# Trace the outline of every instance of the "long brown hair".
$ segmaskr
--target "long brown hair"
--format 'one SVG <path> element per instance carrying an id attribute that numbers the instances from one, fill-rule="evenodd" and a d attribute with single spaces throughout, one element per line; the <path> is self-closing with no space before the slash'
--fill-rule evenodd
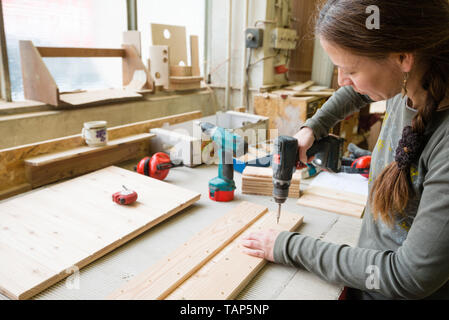
<path id="1" fill-rule="evenodd" d="M 449 82 L 449 0 L 427 0 L 423 1 L 397 0 L 382 1 L 378 0 L 330 0 L 325 3 L 318 15 L 315 30 L 315 34 L 355 54 L 381 60 L 386 58 L 390 53 L 400 53 L 405 52 L 412 53 L 425 71 L 421 81 L 421 86 L 428 93 L 425 105 L 419 107 L 411 125 L 411 132 L 416 136 L 423 137 L 435 111 L 440 103 L 445 97 Z M 410 163 L 404 166 L 394 161 L 384 169 L 374 182 L 370 199 L 375 220 L 379 217 L 390 226 L 394 223 L 394 215 L 403 214 L 409 200 L 415 196 L 410 177 Z M 366 22 L 369 15 L 366 8 L 373 5 L 379 7 L 380 28 L 367 28 Z M 424 146 L 421 146 L 419 152 L 410 162 L 416 162 Z M 406 139 L 404 132 L 401 139 Z"/>

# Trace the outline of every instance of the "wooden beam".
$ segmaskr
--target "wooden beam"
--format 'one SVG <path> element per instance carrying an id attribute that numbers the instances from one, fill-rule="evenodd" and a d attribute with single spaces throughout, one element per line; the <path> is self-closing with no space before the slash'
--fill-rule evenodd
<path id="1" fill-rule="evenodd" d="M 85 48 L 63 47 L 45 47 L 39 46 L 35 48 L 37 49 L 41 57 L 117 57 L 122 58 L 126 56 L 125 50 L 118 48 Z"/>
<path id="2" fill-rule="evenodd" d="M 242 202 L 236 207 L 210 226 L 197 234 L 172 253 L 167 256 L 141 274 L 130 281 L 122 288 L 110 295 L 108 299 L 163 299 L 200 268 L 239 235 L 263 214 L 267 212 L 267 208 L 260 205 L 247 202 Z"/>

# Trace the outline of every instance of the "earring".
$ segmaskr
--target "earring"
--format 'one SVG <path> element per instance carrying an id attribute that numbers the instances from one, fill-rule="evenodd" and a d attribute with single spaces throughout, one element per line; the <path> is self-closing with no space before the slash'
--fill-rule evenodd
<path id="1" fill-rule="evenodd" d="M 402 98 L 404 98 L 407 94 L 407 85 L 409 74 L 410 73 L 404 73 L 404 77 L 402 85 Z"/>

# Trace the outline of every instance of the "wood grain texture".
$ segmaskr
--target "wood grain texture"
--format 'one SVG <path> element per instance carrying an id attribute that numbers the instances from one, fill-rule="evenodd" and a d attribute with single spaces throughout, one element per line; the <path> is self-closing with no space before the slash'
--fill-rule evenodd
<path id="1" fill-rule="evenodd" d="M 153 90 L 154 88 L 153 83 L 154 81 L 150 73 L 145 66 L 140 57 L 139 53 L 133 45 L 127 45 L 123 44 L 122 46 L 124 51 L 125 51 L 125 55 L 122 60 L 122 68 L 123 86 L 129 85 L 133 79 L 135 72 L 140 70 L 145 73 L 146 77 L 146 81 L 144 85 L 139 89 L 144 89 Z"/>
<path id="2" fill-rule="evenodd" d="M 18 187 L 29 183 L 27 179 L 24 160 L 30 158 L 46 154 L 65 151 L 85 146 L 84 140 L 80 134 L 74 135 L 11 148 L 4 149 L 0 150 L 0 200 L 12 195 L 11 191 L 17 192 Z M 166 123 L 172 125 L 192 120 L 201 118 L 202 114 L 200 110 L 186 113 L 137 122 L 114 127 L 108 129 L 108 138 L 111 140 L 122 138 L 129 136 L 148 132 L 152 128 L 162 127 Z"/>
<path id="3" fill-rule="evenodd" d="M 149 66 L 150 72 L 155 82 L 155 86 L 163 86 L 164 89 L 168 89 L 169 83 L 169 59 L 168 61 L 169 54 L 169 50 L 168 46 L 158 46 L 154 45 L 149 47 L 149 60 L 148 64 Z"/>
<path id="4" fill-rule="evenodd" d="M 286 128 L 297 126 L 298 128 L 323 104 L 326 98 L 324 97 L 315 97 L 311 96 L 305 97 L 297 97 L 289 96 L 284 99 L 281 95 L 273 94 L 256 94 L 254 97 L 254 113 L 258 115 L 269 117 L 269 129 L 277 129 L 280 134 L 293 134 L 288 132 L 282 132 Z"/>
<path id="5" fill-rule="evenodd" d="M 292 15 L 296 20 L 293 27 L 297 32 L 298 40 L 298 44 L 295 50 L 292 50 L 289 66 L 289 71 L 288 75 L 290 80 L 295 81 L 306 81 L 311 79 L 314 49 L 314 38 L 315 38 L 313 30 L 315 13 L 318 6 L 318 0 L 302 0 L 298 1 L 292 1 Z"/>
<path id="6" fill-rule="evenodd" d="M 259 195 L 272 196 L 273 191 L 272 172 L 272 168 L 259 167 L 247 166 L 242 173 L 242 194 L 252 194 Z M 300 172 L 298 171 L 293 174 L 289 190 L 288 197 L 295 198 L 299 198 L 300 194 Z"/>
<path id="7" fill-rule="evenodd" d="M 58 184 L 0 203 L 0 240 L 0 291 L 13 299 L 27 299 L 47 288 L 58 281 L 70 275 L 70 270 L 76 270 L 83 267 L 190 205 L 200 199 L 200 194 L 130 171 L 116 167 L 110 167 Z M 138 192 L 138 201 L 129 206 L 121 206 L 111 201 L 111 195 L 122 189 L 122 184 Z"/>
<path id="8" fill-rule="evenodd" d="M 31 41 L 19 41 L 20 55 L 21 62 L 24 93 L 25 99 L 43 102 L 50 105 L 57 106 L 59 105 L 59 90 L 55 81 L 46 66 L 38 51 Z"/>
<path id="9" fill-rule="evenodd" d="M 198 36 L 194 35 L 190 35 L 190 46 L 192 74 L 194 76 L 200 76 L 199 54 L 199 52 Z"/>
<path id="10" fill-rule="evenodd" d="M 115 102 L 137 100 L 143 100 L 143 96 L 140 94 L 130 90 L 118 89 L 105 89 L 103 90 L 91 90 L 82 92 L 70 93 L 61 93 L 59 97 L 61 105 L 70 106 L 83 106 L 108 103 Z"/>
<path id="11" fill-rule="evenodd" d="M 152 45 L 165 45 L 169 47 L 169 64 L 173 66 L 178 65 L 183 61 L 186 66 L 188 64 L 187 55 L 186 34 L 186 30 L 184 26 L 176 26 L 172 25 L 156 24 L 152 23 L 150 27 L 152 36 Z M 167 39 L 164 35 L 164 30 L 168 30 L 169 37 Z"/>
<path id="12" fill-rule="evenodd" d="M 176 250 L 158 262 L 147 270 L 130 281 L 122 288 L 111 294 L 108 299 L 163 299 L 175 289 L 234 239 L 263 214 L 267 212 L 267 208 L 259 205 L 247 202 L 243 202 L 211 225 L 197 234 Z"/>
<path id="13" fill-rule="evenodd" d="M 123 49 L 109 48 L 89 48 L 67 47 L 44 47 L 36 47 L 41 57 L 125 57 L 125 52 Z"/>
<path id="14" fill-rule="evenodd" d="M 145 133 L 109 141 L 106 146 L 98 147 L 82 147 L 32 158 L 25 160 L 26 173 L 28 180 L 33 188 L 34 188 L 67 178 L 74 177 L 132 159 L 140 155 L 142 157 L 148 154 L 150 139 L 154 137 L 154 134 Z"/>
<path id="15" fill-rule="evenodd" d="M 298 205 L 316 208 L 332 212 L 355 217 L 358 218 L 362 218 L 366 203 L 368 197 L 361 195 L 337 190 L 329 188 L 318 187 L 314 186 L 306 189 L 301 195 L 297 202 Z"/>
<path id="16" fill-rule="evenodd" d="M 240 292 L 266 263 L 266 260 L 259 258 L 250 256 L 242 252 L 242 247 L 241 243 L 243 236 L 251 233 L 269 229 L 294 231 L 303 223 L 303 216 L 289 212 L 283 211 L 278 225 L 276 222 L 276 214 L 273 212 L 267 212 L 241 234 L 230 243 L 213 258 L 169 295 L 166 299 L 189 300 L 213 300 L 234 299 Z"/>

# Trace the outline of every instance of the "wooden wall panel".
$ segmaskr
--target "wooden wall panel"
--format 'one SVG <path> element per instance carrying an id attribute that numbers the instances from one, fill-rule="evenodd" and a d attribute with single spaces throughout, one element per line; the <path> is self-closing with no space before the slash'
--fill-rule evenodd
<path id="1" fill-rule="evenodd" d="M 293 0 L 292 13 L 295 20 L 294 27 L 296 28 L 299 39 L 299 43 L 297 49 L 292 51 L 289 66 L 289 80 L 303 82 L 311 79 L 314 45 L 314 37 L 313 33 L 314 27 L 314 20 L 318 5 L 319 0 Z"/>

